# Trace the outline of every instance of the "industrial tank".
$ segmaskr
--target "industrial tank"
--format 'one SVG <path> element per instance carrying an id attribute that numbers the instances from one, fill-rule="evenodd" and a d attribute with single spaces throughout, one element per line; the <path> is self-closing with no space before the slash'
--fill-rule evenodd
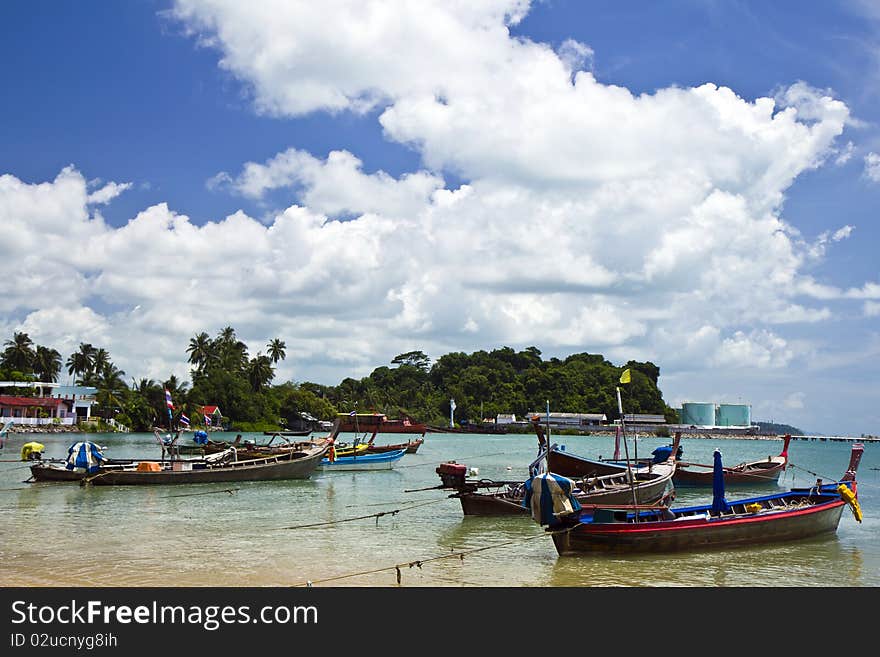
<path id="1" fill-rule="evenodd" d="M 685 402 L 682 404 L 681 417 L 681 424 L 705 427 L 711 427 L 715 426 L 715 403 L 691 402 Z"/>
<path id="2" fill-rule="evenodd" d="M 717 426 L 728 427 L 747 427 L 751 425 L 750 406 L 745 404 L 727 404 L 723 403 L 718 405 L 716 416 L 716 420 Z"/>

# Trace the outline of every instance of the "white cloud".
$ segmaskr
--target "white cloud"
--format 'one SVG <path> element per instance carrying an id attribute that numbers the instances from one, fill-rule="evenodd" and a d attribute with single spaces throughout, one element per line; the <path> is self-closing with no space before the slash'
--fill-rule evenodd
<path id="1" fill-rule="evenodd" d="M 361 214 L 372 212 L 398 217 L 409 217 L 424 209 L 432 193 L 443 186 L 442 179 L 425 172 L 403 175 L 399 181 L 381 171 L 369 175 L 362 172 L 362 161 L 346 151 L 333 151 L 322 161 L 303 151 L 291 148 L 276 155 L 264 164 L 249 162 L 245 164 L 242 173 L 235 178 L 222 171 L 208 182 L 211 187 L 227 186 L 247 197 L 259 199 L 269 190 L 287 187 L 305 187 L 301 201 L 316 211 L 332 216 L 344 213 Z"/>
<path id="2" fill-rule="evenodd" d="M 865 156 L 864 161 L 865 165 L 864 174 L 868 179 L 874 182 L 880 182 L 880 155 L 874 152 L 870 152 Z"/>
<path id="3" fill-rule="evenodd" d="M 640 94 L 598 81 L 587 69 L 593 53 L 588 45 L 568 41 L 556 52 L 545 44 L 511 38 L 507 28 L 527 11 L 527 2 L 263 2 L 247 5 L 229 0 L 180 0 L 174 14 L 221 54 L 220 65 L 250 86 L 258 111 L 293 117 L 314 111 L 376 111 L 387 138 L 417 149 L 425 168 L 399 177 L 367 170 L 358 155 L 341 149 L 317 156 L 293 146 L 262 162 L 247 162 L 239 172 L 220 172 L 207 184 L 260 200 L 270 192 L 288 191 L 295 203 L 259 222 L 242 211 L 199 226 L 163 203 L 145 209 L 119 228 L 108 227 L 89 207 L 124 190 L 113 182 L 91 194 L 81 173 L 69 166 L 52 181 L 30 186 L 12 175 L 0 176 L 0 238 L 23 255 L 0 266 L 10 292 L 0 298 L 0 311 L 18 316 L 36 340 L 55 340 L 59 345 L 105 338 L 128 376 L 186 376 L 185 345 L 195 332 L 232 325 L 255 352 L 276 336 L 288 342 L 288 357 L 278 376 L 337 382 L 344 376 L 360 376 L 409 347 L 434 355 L 506 344 L 604 353 L 620 362 L 641 356 L 675 372 L 715 370 L 785 372 L 811 353 L 813 345 L 793 339 L 788 331 L 834 318 L 822 301 L 857 302 L 880 298 L 876 283 L 838 287 L 809 273 L 831 244 L 850 236 L 852 225 L 829 229 L 812 242 L 802 239 L 782 210 L 791 181 L 833 157 L 850 112 L 843 102 L 800 82 L 769 98 L 746 99 L 719 83 Z M 447 189 L 443 172 L 456 172 L 467 184 Z M 67 312 L 54 324 L 52 310 L 62 304 Z"/>
<path id="4" fill-rule="evenodd" d="M 120 183 L 111 182 L 89 194 L 86 201 L 90 204 L 106 204 L 118 196 L 123 192 L 132 187 L 132 183 Z"/>

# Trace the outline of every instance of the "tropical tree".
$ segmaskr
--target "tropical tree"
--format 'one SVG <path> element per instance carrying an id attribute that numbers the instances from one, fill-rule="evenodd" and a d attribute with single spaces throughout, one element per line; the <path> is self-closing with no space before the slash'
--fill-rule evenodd
<path id="1" fill-rule="evenodd" d="M 36 376 L 42 381 L 51 382 L 55 382 L 57 379 L 62 367 L 62 358 L 60 353 L 53 348 L 38 345 L 36 348 L 35 357 L 33 363 L 33 369 Z"/>
<path id="2" fill-rule="evenodd" d="M 258 392 L 262 390 L 274 377 L 274 371 L 271 358 L 259 352 L 256 357 L 250 360 L 247 372 L 247 377 L 253 391 Z"/>
<path id="3" fill-rule="evenodd" d="M 188 357 L 188 362 L 192 364 L 200 371 L 211 361 L 216 357 L 216 352 L 214 346 L 214 342 L 205 331 L 199 333 L 194 337 L 190 339 L 189 345 L 187 349 Z"/>
<path id="4" fill-rule="evenodd" d="M 32 372 L 33 361 L 35 357 L 34 344 L 28 334 L 23 332 L 15 332 L 12 339 L 5 342 L 5 349 L 2 355 L 2 365 L 5 369 L 12 370 L 16 370 L 24 373 L 28 373 Z"/>
<path id="5" fill-rule="evenodd" d="M 86 375 L 92 371 L 94 354 L 96 350 L 90 343 L 80 343 L 78 350 L 70 355 L 65 365 L 68 369 L 68 373 L 76 378 Z"/>
<path id="6" fill-rule="evenodd" d="M 285 358 L 286 354 L 286 344 L 283 340 L 276 338 L 270 341 L 267 346 L 268 351 L 268 355 L 273 363 L 276 363 Z"/>

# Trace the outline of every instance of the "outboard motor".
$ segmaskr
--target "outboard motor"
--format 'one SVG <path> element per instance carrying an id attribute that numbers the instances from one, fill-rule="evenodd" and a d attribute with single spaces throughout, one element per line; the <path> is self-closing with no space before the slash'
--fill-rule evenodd
<path id="1" fill-rule="evenodd" d="M 434 471 L 440 476 L 443 486 L 449 488 L 461 488 L 465 486 L 467 471 L 467 467 L 463 464 L 459 464 L 454 461 L 448 461 L 440 464 Z"/>

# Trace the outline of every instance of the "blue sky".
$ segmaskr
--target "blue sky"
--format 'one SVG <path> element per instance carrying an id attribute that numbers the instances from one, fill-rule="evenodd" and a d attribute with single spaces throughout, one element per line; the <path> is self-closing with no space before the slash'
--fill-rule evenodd
<path id="1" fill-rule="evenodd" d="M 880 299 L 876 252 L 880 187 L 880 6 L 864 0 L 817 3 L 677 0 L 644 2 L 490 0 L 486 2 L 242 2 L 204 0 L 61 3 L 10 0 L 1 4 L 4 103 L 0 104 L 0 238 L 8 290 L 0 300 L 0 328 L 7 337 L 21 330 L 66 356 L 83 340 L 104 347 L 130 378 L 188 376 L 184 350 L 194 333 L 233 326 L 255 354 L 276 336 L 289 345 L 277 379 L 335 384 L 347 376 L 361 377 L 405 351 L 419 348 L 435 358 L 450 351 L 536 346 L 548 357 L 587 351 L 621 364 L 632 358 L 655 362 L 666 401 L 748 402 L 754 417 L 826 433 L 880 433 L 877 399 Z"/>

